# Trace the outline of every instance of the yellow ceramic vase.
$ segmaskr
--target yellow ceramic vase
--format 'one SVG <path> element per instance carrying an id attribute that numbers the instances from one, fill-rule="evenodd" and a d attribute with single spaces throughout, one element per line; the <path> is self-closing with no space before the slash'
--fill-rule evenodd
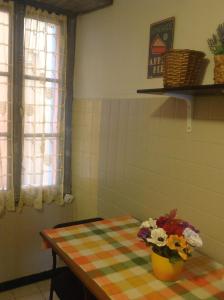
<path id="1" fill-rule="evenodd" d="M 181 260 L 174 263 L 170 263 L 168 259 L 159 255 L 152 251 L 151 257 L 152 267 L 153 272 L 156 277 L 161 280 L 166 281 L 174 281 L 178 280 L 183 270 L 184 263 L 185 262 Z"/>

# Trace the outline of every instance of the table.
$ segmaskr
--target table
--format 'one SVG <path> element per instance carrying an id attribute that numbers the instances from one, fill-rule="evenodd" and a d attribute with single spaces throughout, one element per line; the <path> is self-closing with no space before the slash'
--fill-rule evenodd
<path id="1" fill-rule="evenodd" d="M 224 266 L 218 263 L 206 256 L 201 254 L 197 254 L 188 260 L 185 264 L 185 270 L 181 279 L 175 282 L 163 282 L 155 278 L 151 271 L 151 267 L 149 249 L 145 244 L 136 237 L 140 222 L 130 216 L 122 216 L 116 218 L 106 219 L 102 221 L 55 229 L 46 229 L 41 232 L 43 239 L 47 242 L 49 247 L 53 248 L 69 267 L 83 282 L 96 297 L 101 300 L 163 300 L 167 299 L 176 300 L 182 299 L 193 300 L 197 299 L 216 300 L 224 300 Z"/>

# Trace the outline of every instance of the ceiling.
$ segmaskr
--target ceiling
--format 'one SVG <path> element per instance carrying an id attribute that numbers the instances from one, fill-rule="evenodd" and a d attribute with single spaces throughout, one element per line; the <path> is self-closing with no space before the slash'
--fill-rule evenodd
<path id="1" fill-rule="evenodd" d="M 46 9 L 49 8 L 49 9 L 63 12 L 67 14 L 80 14 L 96 10 L 111 5 L 113 2 L 113 0 L 27 0 L 23 1 L 19 0 L 22 2 L 29 3 L 36 6 L 41 6 Z"/>

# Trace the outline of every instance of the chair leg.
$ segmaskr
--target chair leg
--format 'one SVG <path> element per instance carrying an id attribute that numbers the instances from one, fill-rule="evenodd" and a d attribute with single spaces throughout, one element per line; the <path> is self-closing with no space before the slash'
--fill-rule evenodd
<path id="1" fill-rule="evenodd" d="M 50 289 L 49 300 L 53 300 L 54 284 L 54 278 L 56 270 L 56 266 L 57 262 L 56 253 L 52 250 L 53 261 L 52 272 L 51 278 Z"/>
<path id="2" fill-rule="evenodd" d="M 49 300 L 53 300 L 53 280 L 51 279 L 50 289 Z"/>

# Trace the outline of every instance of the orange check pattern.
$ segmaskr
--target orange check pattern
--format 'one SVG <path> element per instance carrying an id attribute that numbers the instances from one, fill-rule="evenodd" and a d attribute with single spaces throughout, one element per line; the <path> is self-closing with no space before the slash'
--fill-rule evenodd
<path id="1" fill-rule="evenodd" d="M 164 299 L 177 300 L 183 299 L 192 300 L 198 299 L 215 300 L 224 300 L 224 266 L 203 255 L 198 254 L 187 261 L 185 265 L 185 270 L 180 280 L 175 282 L 163 282 L 155 278 L 152 274 L 149 249 L 142 241 L 138 240 L 137 235 L 139 224 L 137 220 L 129 216 L 124 216 L 86 224 L 56 229 L 45 230 L 44 233 L 49 237 L 77 264 L 103 289 L 110 299 L 117 300 L 166 300 Z"/>

